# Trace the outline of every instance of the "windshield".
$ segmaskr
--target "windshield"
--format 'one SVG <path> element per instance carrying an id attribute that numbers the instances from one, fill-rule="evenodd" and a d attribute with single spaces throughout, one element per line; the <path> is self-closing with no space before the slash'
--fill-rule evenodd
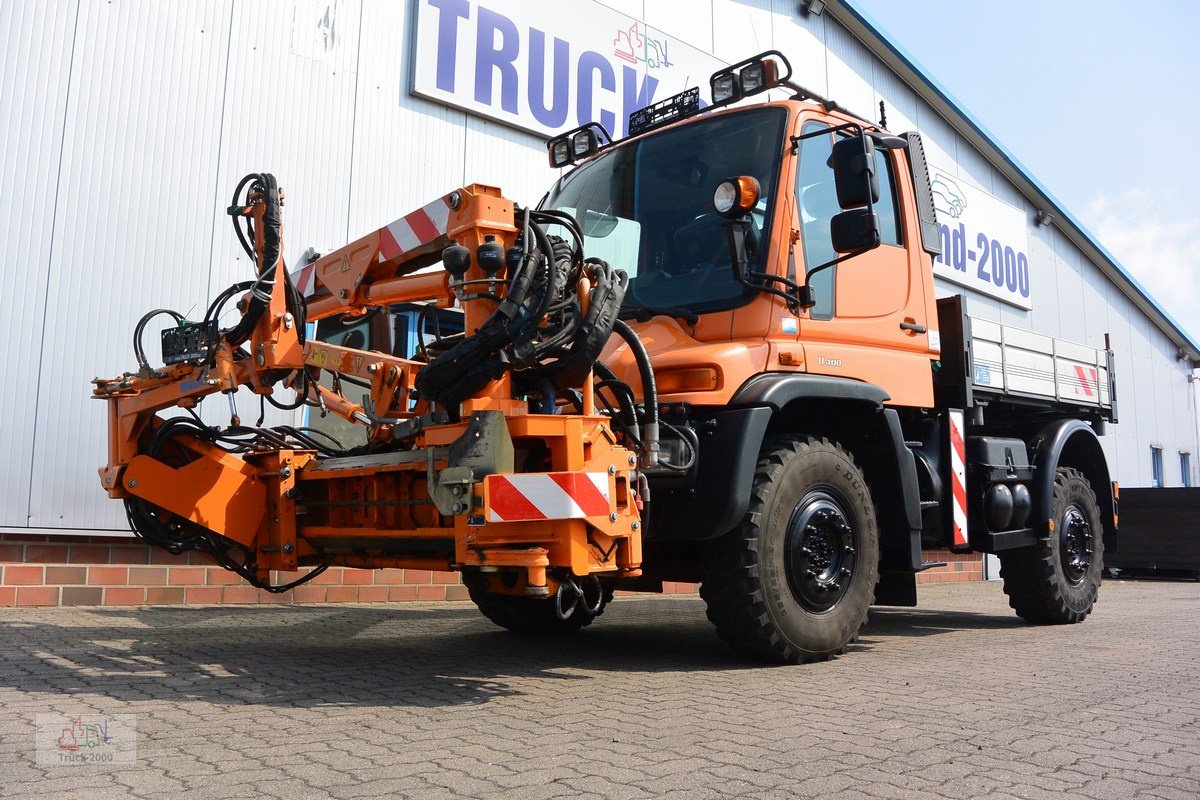
<path id="1" fill-rule="evenodd" d="M 713 209 L 712 196 L 717 185 L 727 178 L 744 175 L 756 177 L 762 188 L 761 200 L 750 215 L 751 227 L 747 247 L 751 270 L 762 269 L 783 147 L 786 109 L 762 108 L 705 119 L 621 147 L 580 168 L 561 180 L 544 205 L 569 212 L 577 216 L 585 233 L 585 253 L 624 270 L 632 277 L 623 307 L 683 307 L 697 312 L 732 307 L 742 300 L 745 290 L 733 279 L 724 221 Z"/>

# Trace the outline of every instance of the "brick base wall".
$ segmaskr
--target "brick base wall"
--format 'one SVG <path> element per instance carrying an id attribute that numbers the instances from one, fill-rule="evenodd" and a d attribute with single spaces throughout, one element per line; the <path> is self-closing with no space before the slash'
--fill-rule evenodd
<path id="1" fill-rule="evenodd" d="M 918 584 L 927 584 L 983 580 L 983 555 L 976 553 L 959 554 L 944 550 L 927 550 L 922 552 L 924 560 L 946 562 L 946 566 L 932 568 L 919 573 L 917 577 Z"/>
<path id="2" fill-rule="evenodd" d="M 366 570 L 332 567 L 309 583 L 279 595 L 255 589 L 233 573 L 213 565 L 199 553 L 176 555 L 129 538 L 0 534 L 0 606 L 93 605 L 191 605 L 277 603 L 372 602 L 424 600 L 467 600 L 467 593 L 456 572 L 397 569 Z M 948 566 L 929 570 L 917 575 L 920 583 L 982 580 L 982 560 L 980 555 L 958 555 L 940 551 L 927 551 L 926 560 L 948 561 Z M 695 593 L 696 584 L 666 583 L 663 593 L 680 594 Z M 294 574 L 272 576 L 277 583 L 295 579 Z"/>

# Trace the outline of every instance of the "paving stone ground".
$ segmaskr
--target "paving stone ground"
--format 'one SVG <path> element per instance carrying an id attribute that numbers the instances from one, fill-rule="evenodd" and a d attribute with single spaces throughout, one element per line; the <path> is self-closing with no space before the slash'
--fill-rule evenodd
<path id="1" fill-rule="evenodd" d="M 715 637 L 695 597 L 620 598 L 592 627 L 566 640 L 527 639 L 495 630 L 467 604 L 0 610 L 0 794 L 7 797 L 146 798 L 590 798 L 860 797 L 1193 798 L 1200 796 L 1200 583 L 1105 582 L 1095 615 L 1078 627 L 1029 627 L 1012 616 L 996 583 L 925 587 L 919 610 L 873 609 L 869 626 L 852 652 L 827 664 L 765 668 L 736 660 Z M 131 764 L 38 766 L 34 761 L 35 714 L 135 714 L 138 752 Z"/>

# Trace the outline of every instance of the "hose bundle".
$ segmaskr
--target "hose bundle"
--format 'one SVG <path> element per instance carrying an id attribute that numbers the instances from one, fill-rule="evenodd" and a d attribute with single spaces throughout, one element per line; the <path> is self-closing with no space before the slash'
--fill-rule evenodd
<path id="1" fill-rule="evenodd" d="M 506 373 L 511 373 L 521 393 L 542 397 L 544 407 L 552 407 L 557 390 L 579 387 L 612 333 L 628 282 L 626 274 L 599 259 L 583 259 L 583 234 L 576 220 L 562 211 L 524 211 L 524 229 L 507 258 L 510 273 L 505 296 L 473 336 L 467 336 L 436 356 L 416 375 L 415 386 L 420 395 L 451 410 Z M 575 288 L 584 276 L 591 282 L 586 315 L 582 310 Z M 546 227 L 553 225 L 564 227 L 574 242 L 546 233 Z"/>
<path id="2" fill-rule="evenodd" d="M 287 308 L 297 323 L 298 336 L 303 344 L 307 309 L 304 299 L 292 282 L 282 262 L 282 225 L 280 192 L 275 178 L 271 173 L 253 173 L 243 177 L 235 189 L 229 210 L 238 241 L 253 263 L 257 274 L 256 280 L 234 284 L 215 299 L 204 318 L 206 322 L 216 318 L 225 302 L 240 292 L 249 291 L 249 302 L 240 320 L 231 328 L 223 332 L 230 345 L 236 347 L 249 339 L 257 323 L 269 305 L 272 288 L 280 273 L 285 282 Z M 259 193 L 265 206 L 262 219 L 264 247 L 261 262 L 254 247 L 254 231 L 250 218 L 246 219 L 244 231 L 238 220 L 252 193 Z"/>

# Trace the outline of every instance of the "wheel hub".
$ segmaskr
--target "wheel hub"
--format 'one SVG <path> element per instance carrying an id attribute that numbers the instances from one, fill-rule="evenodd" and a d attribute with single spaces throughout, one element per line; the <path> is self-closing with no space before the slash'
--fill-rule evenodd
<path id="1" fill-rule="evenodd" d="M 845 513 L 833 497 L 823 492 L 813 492 L 803 498 L 794 511 L 789 521 L 785 546 L 786 572 L 790 588 L 797 601 L 806 609 L 817 612 L 828 611 L 845 595 L 853 576 L 856 559 L 853 530 Z"/>
<path id="2" fill-rule="evenodd" d="M 1086 577 L 1089 570 L 1094 552 L 1094 535 L 1090 524 L 1080 508 L 1072 504 L 1065 513 L 1059 538 L 1060 559 L 1065 577 L 1073 585 L 1080 585 Z"/>

